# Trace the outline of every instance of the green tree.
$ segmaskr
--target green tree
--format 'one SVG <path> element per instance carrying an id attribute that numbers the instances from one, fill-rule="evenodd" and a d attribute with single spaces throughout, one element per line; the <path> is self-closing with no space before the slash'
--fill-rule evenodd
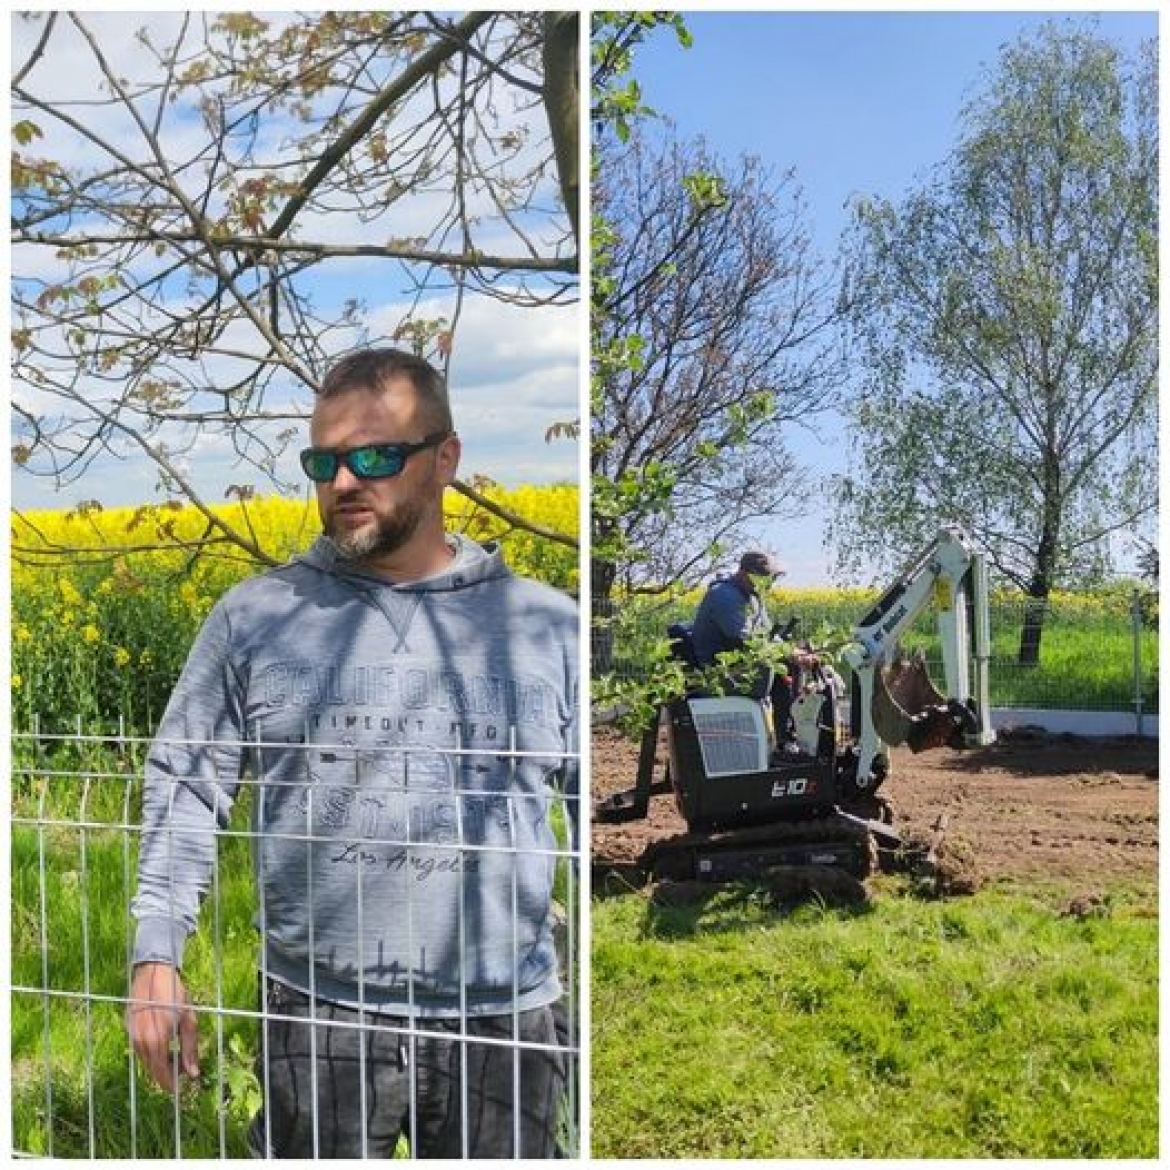
<path id="1" fill-rule="evenodd" d="M 594 600 L 603 605 L 615 587 L 657 590 L 670 583 L 693 584 L 727 546 L 743 539 L 752 520 L 795 513 L 802 507 L 801 472 L 784 445 L 784 429 L 822 410 L 843 373 L 835 330 L 839 318 L 835 287 L 812 250 L 799 190 L 789 174 L 776 179 L 750 157 L 728 165 L 701 143 L 677 143 L 670 132 L 653 136 L 636 129 L 625 143 L 603 143 L 593 202 L 607 222 L 606 313 L 595 325 L 592 467 L 594 479 Z"/>
<path id="2" fill-rule="evenodd" d="M 1157 101 L 1155 48 L 1148 43 L 1135 61 L 1125 61 L 1115 46 L 1084 31 L 1048 24 L 1036 37 L 1011 44 L 964 113 L 961 141 L 929 181 L 898 206 L 874 199 L 860 205 L 854 275 L 856 337 L 861 369 L 852 403 L 854 471 L 840 481 L 834 528 L 840 564 L 889 566 L 892 549 L 924 541 L 941 524 L 958 524 L 982 544 L 997 572 L 1032 598 L 1019 650 L 1022 663 L 1038 662 L 1045 599 L 1054 588 L 1099 576 L 1108 568 L 1111 537 L 1133 534 L 1156 514 L 1157 202 Z"/>
<path id="3" fill-rule="evenodd" d="M 796 470 L 782 443 L 782 426 L 821 407 L 842 371 L 832 335 L 839 309 L 827 279 L 811 250 L 798 191 L 790 175 L 775 179 L 750 158 L 728 167 L 702 143 L 678 143 L 670 126 L 651 120 L 633 69 L 633 48 L 654 28 L 671 23 L 684 46 L 690 43 L 684 27 L 668 14 L 602 14 L 594 21 L 592 297 L 592 594 L 596 622 L 595 665 L 605 670 L 609 647 L 606 623 L 616 588 L 652 590 L 696 581 L 751 520 L 797 509 Z"/>
<path id="4" fill-rule="evenodd" d="M 640 84 L 632 74 L 634 51 L 653 31 L 665 27 L 672 28 L 680 46 L 690 47 L 692 39 L 682 16 L 676 13 L 661 11 L 626 12 L 600 11 L 593 15 L 591 30 L 591 115 L 595 144 L 612 134 L 624 142 L 628 138 L 631 127 L 638 118 L 653 114 L 653 110 L 643 103 Z"/>
<path id="5" fill-rule="evenodd" d="M 376 328 L 444 366 L 458 346 L 460 312 L 473 295 L 536 306 L 572 300 L 577 294 L 578 17 L 571 13 L 318 12 L 314 13 L 178 12 L 148 16 L 48 11 L 18 17 L 22 56 L 13 71 L 13 457 L 24 473 L 43 476 L 57 487 L 77 480 L 104 453 L 149 459 L 166 493 L 204 508 L 211 533 L 266 559 L 250 534 L 213 515 L 183 470 L 183 456 L 210 435 L 228 435 L 249 478 L 280 488 L 276 460 L 301 429 L 316 381 L 337 351 L 359 343 L 373 327 L 361 300 L 326 303 L 320 290 L 338 266 L 362 260 L 408 300 L 398 323 Z M 63 61 L 85 78 L 62 76 Z"/>

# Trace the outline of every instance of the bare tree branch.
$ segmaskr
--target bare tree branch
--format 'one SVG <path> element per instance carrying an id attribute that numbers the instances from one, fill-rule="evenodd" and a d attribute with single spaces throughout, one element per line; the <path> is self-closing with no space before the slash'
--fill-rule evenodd
<path id="1" fill-rule="evenodd" d="M 36 15 L 35 43 L 13 81 L 13 116 L 22 129 L 14 150 L 12 191 L 14 456 L 20 474 L 43 475 L 62 485 L 87 475 L 99 457 L 146 455 L 170 489 L 207 508 L 174 453 L 191 452 L 202 439 L 218 435 L 267 482 L 280 487 L 278 467 L 315 384 L 332 357 L 378 331 L 444 365 L 458 346 L 456 332 L 468 297 L 488 297 L 520 306 L 557 304 L 576 298 L 575 202 L 567 207 L 554 142 L 568 109 L 546 106 L 542 15 L 473 12 L 451 19 L 426 13 L 342 12 L 272 16 L 243 12 L 162 14 L 140 33 L 132 54 L 109 34 L 126 26 L 80 13 Z M 358 294 L 340 300 L 318 275 L 348 262 L 369 265 L 362 286 L 393 302 L 397 325 Z M 68 53 L 75 72 L 94 71 L 93 82 L 68 99 L 42 81 L 43 63 Z M 230 534 L 249 555 L 265 552 L 243 531 Z"/>
<path id="2" fill-rule="evenodd" d="M 467 15 L 453 30 L 454 35 L 441 41 L 412 62 L 400 76 L 384 88 L 375 101 L 371 102 L 342 134 L 323 152 L 315 165 L 298 185 L 298 192 L 291 197 L 272 225 L 271 236 L 280 238 L 305 206 L 312 194 L 343 158 L 353 150 L 357 144 L 369 134 L 378 120 L 397 102 L 403 98 L 423 80 L 437 71 L 460 48 L 460 40 L 467 38 L 491 18 L 491 13 L 480 12 Z"/>

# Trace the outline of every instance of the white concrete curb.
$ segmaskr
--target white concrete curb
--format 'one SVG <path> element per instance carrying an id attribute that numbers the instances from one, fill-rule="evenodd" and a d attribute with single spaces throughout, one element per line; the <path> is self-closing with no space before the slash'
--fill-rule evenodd
<path id="1" fill-rule="evenodd" d="M 1139 734 L 1144 737 L 1159 738 L 1159 718 L 1157 714 L 1143 714 L 1139 733 L 1137 716 L 1133 712 L 1115 711 L 1083 711 L 1016 708 L 994 708 L 991 713 L 993 726 L 996 730 L 1028 726 L 1039 727 L 1053 734 L 1068 733 L 1084 736 L 1131 736 Z"/>

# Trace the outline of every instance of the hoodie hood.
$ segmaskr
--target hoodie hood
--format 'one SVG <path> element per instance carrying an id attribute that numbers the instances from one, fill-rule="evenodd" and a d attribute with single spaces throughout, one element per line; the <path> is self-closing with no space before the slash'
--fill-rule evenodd
<path id="1" fill-rule="evenodd" d="M 448 533 L 445 538 L 455 554 L 452 561 L 440 572 L 421 579 L 403 582 L 393 582 L 380 575 L 365 569 L 343 556 L 330 538 L 321 534 L 303 555 L 293 558 L 293 562 L 335 576 L 344 578 L 356 585 L 367 588 L 387 588 L 405 592 L 428 593 L 450 592 L 511 576 L 496 542 L 482 545 L 460 534 Z"/>

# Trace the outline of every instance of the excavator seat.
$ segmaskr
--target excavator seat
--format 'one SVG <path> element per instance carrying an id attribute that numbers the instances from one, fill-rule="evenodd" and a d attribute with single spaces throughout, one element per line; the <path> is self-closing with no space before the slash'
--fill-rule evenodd
<path id="1" fill-rule="evenodd" d="M 672 623 L 666 628 L 672 656 L 679 660 L 692 669 L 698 669 L 699 665 L 694 645 L 691 626 L 681 623 Z"/>

